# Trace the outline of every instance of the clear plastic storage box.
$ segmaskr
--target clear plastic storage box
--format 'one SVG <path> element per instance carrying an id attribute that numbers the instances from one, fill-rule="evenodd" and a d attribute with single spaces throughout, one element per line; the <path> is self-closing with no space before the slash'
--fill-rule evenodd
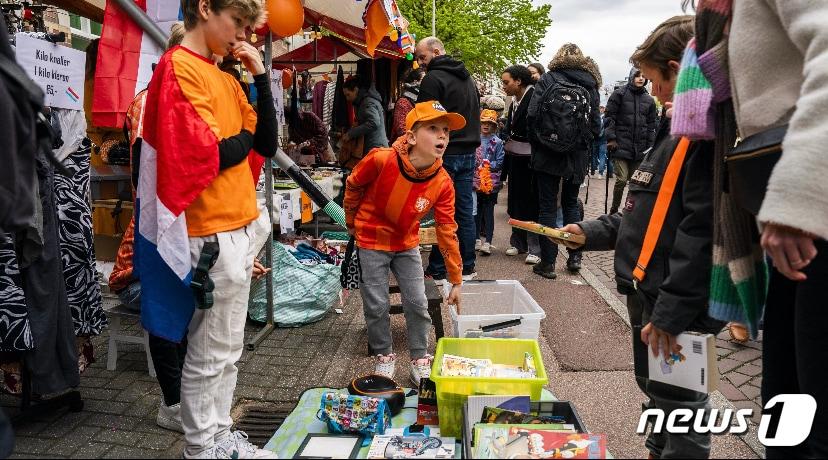
<path id="1" fill-rule="evenodd" d="M 474 338 L 478 337 L 538 339 L 541 320 L 545 318 L 545 312 L 519 282 L 514 280 L 497 280 L 495 281 L 474 281 L 464 282 L 461 289 L 461 314 L 458 315 L 456 306 L 450 306 L 450 313 L 453 325 L 452 336 L 460 338 Z"/>

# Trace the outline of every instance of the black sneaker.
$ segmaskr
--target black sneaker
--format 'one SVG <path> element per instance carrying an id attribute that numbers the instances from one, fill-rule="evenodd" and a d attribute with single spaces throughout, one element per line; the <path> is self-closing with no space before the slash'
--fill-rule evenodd
<path id="1" fill-rule="evenodd" d="M 582 255 L 579 253 L 575 253 L 569 255 L 567 262 L 567 269 L 572 272 L 576 273 L 580 271 L 582 264 Z"/>
<path id="2" fill-rule="evenodd" d="M 556 279 L 557 276 L 554 270 L 554 264 L 548 264 L 544 262 L 539 263 L 534 265 L 532 269 L 534 273 L 548 279 Z"/>

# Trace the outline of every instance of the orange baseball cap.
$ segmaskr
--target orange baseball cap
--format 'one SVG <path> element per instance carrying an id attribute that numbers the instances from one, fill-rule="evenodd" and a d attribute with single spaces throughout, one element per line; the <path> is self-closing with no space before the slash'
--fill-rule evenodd
<path id="1" fill-rule="evenodd" d="M 456 113 L 448 112 L 446 110 L 439 101 L 428 101 L 417 103 L 415 106 L 406 116 L 406 130 L 411 130 L 415 123 L 443 118 L 447 119 L 450 130 L 455 130 L 462 129 L 466 124 L 465 118 L 461 115 Z"/>
<path id="2" fill-rule="evenodd" d="M 481 112 L 480 119 L 481 122 L 488 122 L 496 124 L 498 123 L 498 116 L 496 111 L 489 109 L 485 109 Z"/>

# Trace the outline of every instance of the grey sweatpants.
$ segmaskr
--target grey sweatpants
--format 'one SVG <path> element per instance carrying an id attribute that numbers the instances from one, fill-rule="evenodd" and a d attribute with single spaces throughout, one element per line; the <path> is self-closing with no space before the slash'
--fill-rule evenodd
<path id="1" fill-rule="evenodd" d="M 644 408 L 657 408 L 663 410 L 666 416 L 676 409 L 689 409 L 696 413 L 698 409 L 704 409 L 708 412 L 704 420 L 706 424 L 710 408 L 708 394 L 661 383 L 641 377 L 636 377 L 637 383 L 639 387 L 649 399 Z M 667 459 L 676 458 L 709 458 L 711 443 L 711 435 L 695 433 L 692 427 L 687 434 L 670 434 L 664 430 L 660 433 L 654 433 L 650 431 L 645 443 L 646 447 L 655 458 Z M 633 293 L 627 296 L 627 306 L 631 325 L 646 325 L 649 321 L 649 316 L 638 295 Z M 640 337 L 633 337 L 633 340 L 640 340 Z"/>
<path id="2" fill-rule="evenodd" d="M 431 319 L 428 313 L 422 261 L 418 248 L 400 252 L 381 251 L 358 248 L 358 255 L 361 267 L 362 277 L 360 287 L 365 319 L 367 326 L 369 345 L 374 353 L 385 355 L 392 353 L 392 339 L 390 323 L 389 273 L 393 273 L 400 288 L 403 309 L 405 317 L 409 349 L 412 360 L 424 357 L 428 346 L 428 337 L 431 326 Z"/>

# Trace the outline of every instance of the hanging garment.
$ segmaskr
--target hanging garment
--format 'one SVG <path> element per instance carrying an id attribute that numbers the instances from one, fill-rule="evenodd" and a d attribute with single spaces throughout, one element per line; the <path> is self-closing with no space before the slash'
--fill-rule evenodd
<path id="1" fill-rule="evenodd" d="M 335 94 L 336 90 L 336 84 L 332 82 L 326 86 L 325 91 L 323 102 L 323 113 L 322 118 L 324 126 L 330 131 L 331 127 Z"/>
<path id="2" fill-rule="evenodd" d="M 71 178 L 57 174 L 54 181 L 58 222 L 58 232 L 67 296 L 76 335 L 80 336 L 99 335 L 108 322 L 102 308 L 101 293 L 96 271 L 91 211 L 87 198 L 90 186 L 90 146 L 86 143 L 67 157 L 63 164 L 72 174 Z"/>
<path id="3" fill-rule="evenodd" d="M 0 234 L 0 351 L 25 351 L 33 348 L 33 341 L 26 303 L 25 294 L 22 288 L 22 279 L 12 237 L 8 235 Z"/>
<path id="4" fill-rule="evenodd" d="M 332 127 L 333 130 L 340 129 L 349 129 L 351 125 L 349 115 L 348 104 L 344 94 L 344 72 L 341 66 L 339 66 L 337 77 L 333 106 Z"/>
<path id="5" fill-rule="evenodd" d="M 72 315 L 67 297 L 59 238 L 58 217 L 55 200 L 54 169 L 42 155 L 37 160 L 38 182 L 43 220 L 43 246 L 39 256 L 29 265 L 20 267 L 34 346 L 33 350 L 26 352 L 25 364 L 32 377 L 32 392 L 43 395 L 57 393 L 79 385 L 78 356 Z"/>
<path id="6" fill-rule="evenodd" d="M 316 83 L 313 88 L 313 93 L 312 112 L 322 119 L 323 115 L 324 96 L 329 82 L 323 80 Z"/>

